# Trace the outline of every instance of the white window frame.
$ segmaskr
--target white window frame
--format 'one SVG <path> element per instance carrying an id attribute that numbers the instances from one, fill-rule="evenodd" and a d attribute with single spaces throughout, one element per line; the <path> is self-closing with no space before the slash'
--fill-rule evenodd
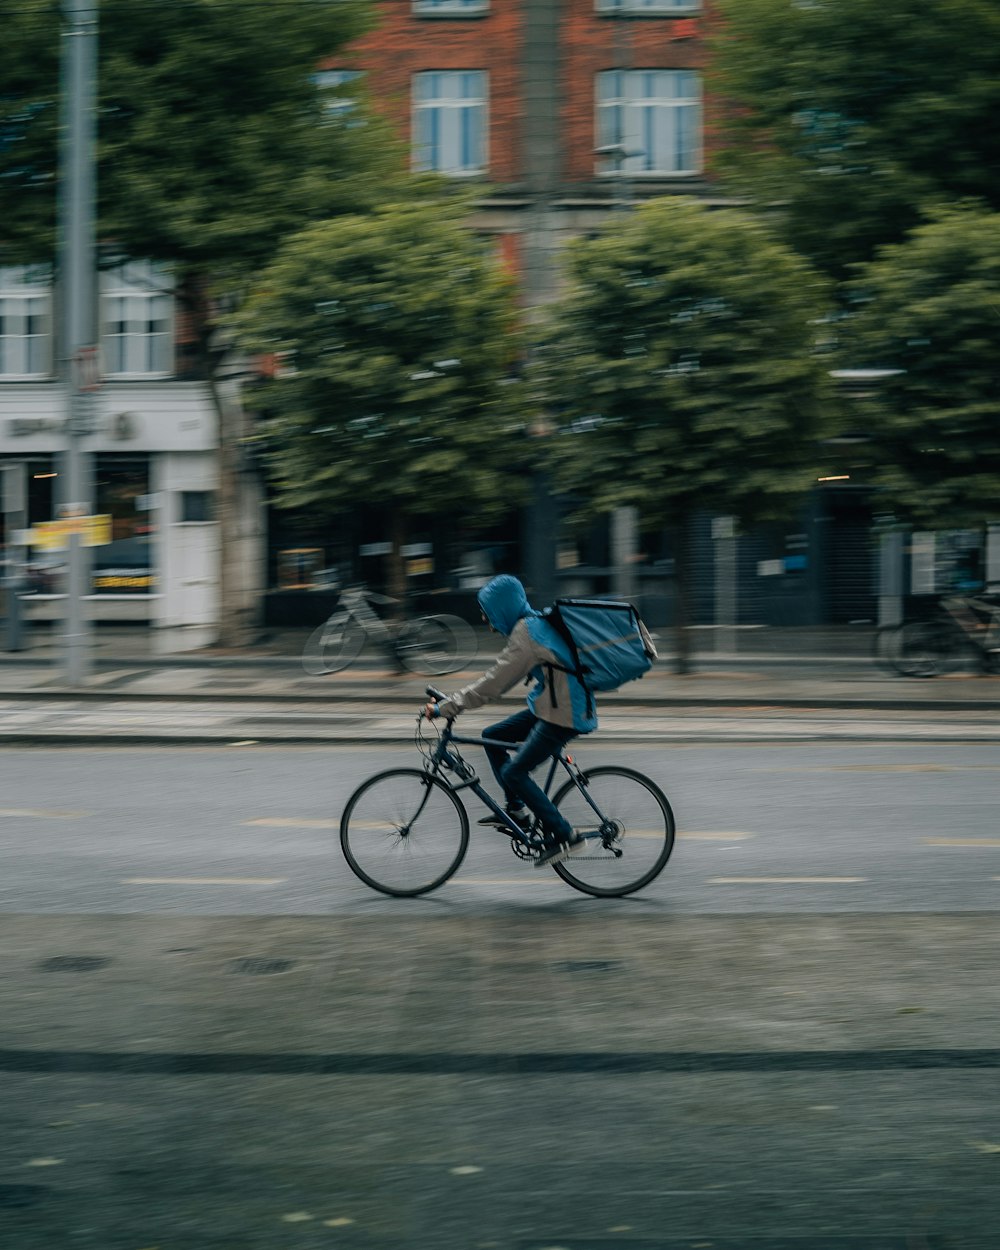
<path id="1" fill-rule="evenodd" d="M 686 15 L 700 12 L 702 5 L 701 0 L 596 0 L 595 5 L 596 11 L 603 14 L 675 15 L 680 14 Z"/>
<path id="2" fill-rule="evenodd" d="M 0 378 L 7 380 L 34 380 L 51 377 L 52 372 L 52 306 L 51 275 L 45 267 L 12 266 L 0 268 Z"/>
<path id="3" fill-rule="evenodd" d="M 122 380 L 171 377 L 174 372 L 174 300 L 169 291 L 170 279 L 166 268 L 145 262 L 133 262 L 103 273 L 101 279 L 101 340 L 104 376 L 109 379 Z"/>
<path id="4" fill-rule="evenodd" d="M 683 178 L 698 176 L 703 170 L 703 100 L 701 74 L 695 70 L 660 69 L 601 70 L 595 78 L 596 124 L 596 149 L 619 148 L 615 154 L 605 153 L 599 157 L 595 171 L 602 177 Z"/>
<path id="5" fill-rule="evenodd" d="M 415 15 L 436 17 L 477 16 L 489 12 L 490 8 L 489 0 L 413 0 L 412 10 Z"/>
<path id="6" fill-rule="evenodd" d="M 474 69 L 421 71 L 412 76 L 412 167 L 415 171 L 436 172 L 452 177 L 473 177 L 483 175 L 489 167 L 489 71 Z M 480 90 L 478 95 L 461 94 L 470 83 L 461 83 L 459 94 L 423 95 L 424 88 L 453 88 L 459 76 L 478 79 Z M 478 152 L 465 152 L 467 136 L 466 128 L 470 122 L 478 122 Z M 457 146 L 457 159 L 448 159 L 448 149 Z M 477 157 L 474 163 L 465 163 L 469 157 Z M 431 130 L 425 139 L 425 127 Z"/>

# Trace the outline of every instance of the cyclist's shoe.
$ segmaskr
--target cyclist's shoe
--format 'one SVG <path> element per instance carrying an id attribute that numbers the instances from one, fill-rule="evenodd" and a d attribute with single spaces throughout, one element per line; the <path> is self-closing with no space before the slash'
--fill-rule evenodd
<path id="1" fill-rule="evenodd" d="M 529 832 L 531 828 L 532 816 L 525 806 L 514 810 L 506 808 L 506 815 L 511 819 L 525 832 Z M 482 826 L 491 826 L 507 831 L 507 827 L 499 816 L 490 813 L 477 823 Z"/>
<path id="2" fill-rule="evenodd" d="M 535 868 L 541 868 L 556 863 L 561 862 L 570 856 L 576 854 L 585 849 L 587 840 L 584 834 L 574 833 L 570 839 L 561 841 L 557 840 L 547 841 L 542 852 L 535 861 Z"/>

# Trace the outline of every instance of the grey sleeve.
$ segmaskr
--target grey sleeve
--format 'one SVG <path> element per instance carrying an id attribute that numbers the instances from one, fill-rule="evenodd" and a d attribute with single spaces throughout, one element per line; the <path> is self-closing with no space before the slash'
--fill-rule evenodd
<path id="1" fill-rule="evenodd" d="M 455 717 L 462 711 L 476 708 L 499 698 L 519 681 L 526 677 L 539 660 L 525 625 L 521 620 L 515 627 L 505 647 L 489 670 L 480 678 L 449 697 L 438 705 L 440 714 L 449 718 Z"/>

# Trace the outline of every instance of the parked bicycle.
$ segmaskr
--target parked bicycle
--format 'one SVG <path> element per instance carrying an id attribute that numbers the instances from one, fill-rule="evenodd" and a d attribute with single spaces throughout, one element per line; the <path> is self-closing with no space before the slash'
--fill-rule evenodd
<path id="1" fill-rule="evenodd" d="M 900 675 L 916 678 L 932 678 L 962 667 L 971 667 L 982 673 L 1000 673 L 1000 595 L 983 593 L 978 595 L 947 596 L 940 599 L 934 614 L 926 619 L 906 621 L 877 630 L 874 642 L 874 658 L 880 666 Z"/>
<path id="2" fill-rule="evenodd" d="M 464 667 L 475 658 L 477 647 L 475 632 L 465 620 L 453 615 L 430 615 L 398 623 L 386 621 L 374 609 L 373 604 L 388 605 L 397 601 L 359 586 L 351 586 L 342 591 L 336 611 L 309 635 L 303 653 L 303 666 L 309 674 L 320 675 L 342 670 L 355 660 L 369 640 L 379 647 L 398 671 L 408 670 L 430 675 L 447 673 Z"/>
<path id="3" fill-rule="evenodd" d="M 459 794 L 469 790 L 497 817 L 499 827 L 491 830 L 508 839 L 515 858 L 534 864 L 544 848 L 541 828 L 521 828 L 485 790 L 473 766 L 461 755 L 458 746 L 511 745 L 480 737 L 459 736 L 450 721 L 426 721 L 422 705 L 417 716 L 415 742 L 423 758 L 423 768 L 393 768 L 367 779 L 349 798 L 340 821 L 340 841 L 348 865 L 363 882 L 384 894 L 409 898 L 432 891 L 452 877 L 462 864 L 469 844 L 469 817 Z M 674 819 L 668 800 L 654 782 L 634 769 L 617 766 L 600 766 L 584 770 L 563 750 L 551 760 L 544 789 L 549 794 L 559 774 L 566 777 L 552 797 L 556 806 L 574 828 L 584 833 L 588 844 L 568 859 L 551 864 L 555 872 L 571 887 L 596 897 L 622 897 L 650 884 L 666 866 L 676 838 Z M 429 686 L 426 695 L 438 702 L 446 696 Z"/>

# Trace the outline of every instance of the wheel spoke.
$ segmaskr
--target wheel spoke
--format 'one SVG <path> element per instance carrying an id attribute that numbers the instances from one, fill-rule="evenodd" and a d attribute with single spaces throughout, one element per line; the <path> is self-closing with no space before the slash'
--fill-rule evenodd
<path id="1" fill-rule="evenodd" d="M 350 868 L 370 887 L 391 895 L 412 896 L 430 891 L 448 879 L 460 866 L 468 844 L 468 819 L 460 802 L 445 784 L 415 769 L 399 769 L 380 774 L 365 782 L 348 801 L 341 820 L 341 845 Z"/>

